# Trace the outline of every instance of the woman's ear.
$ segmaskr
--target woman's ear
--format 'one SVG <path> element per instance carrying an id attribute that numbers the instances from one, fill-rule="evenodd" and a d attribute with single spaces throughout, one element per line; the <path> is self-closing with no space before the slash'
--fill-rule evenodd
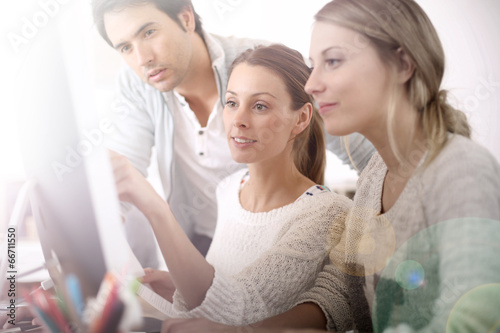
<path id="1" fill-rule="evenodd" d="M 398 61 L 398 82 L 403 84 L 410 80 L 414 74 L 415 70 L 415 65 L 413 60 L 401 47 L 397 49 L 396 54 Z"/>
<path id="2" fill-rule="evenodd" d="M 296 111 L 299 112 L 298 118 L 294 128 L 292 130 L 292 134 L 295 136 L 301 133 L 306 129 L 310 122 L 312 117 L 313 107 L 311 103 L 305 103 L 300 110 Z"/>

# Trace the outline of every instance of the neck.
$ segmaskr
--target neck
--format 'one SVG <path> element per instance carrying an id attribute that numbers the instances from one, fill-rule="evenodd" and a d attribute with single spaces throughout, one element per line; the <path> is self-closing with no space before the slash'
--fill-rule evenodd
<path id="1" fill-rule="evenodd" d="M 193 111 L 199 122 L 201 127 L 206 127 L 211 113 L 218 100 L 218 91 L 215 76 L 212 68 L 212 64 L 207 47 L 198 33 L 193 35 L 193 53 L 188 72 L 183 81 L 174 90 L 184 97 L 190 108 Z"/>
<path id="2" fill-rule="evenodd" d="M 240 200 L 243 207 L 248 210 L 255 212 L 263 212 L 284 206 L 293 202 L 306 190 L 315 184 L 311 180 L 300 173 L 295 166 L 291 156 L 288 161 L 267 161 L 248 165 L 249 169 L 250 178 L 248 182 L 244 187 L 240 195 Z"/>
<path id="3" fill-rule="evenodd" d="M 214 95 L 214 93 L 218 95 L 216 82 L 209 53 L 205 43 L 199 35 L 196 33 L 192 35 L 193 43 L 192 41 L 193 48 L 192 57 L 188 72 L 183 80 L 175 89 L 175 90 L 187 100 L 191 99 L 196 100 L 203 100 Z"/>
<path id="4" fill-rule="evenodd" d="M 417 166 L 427 149 L 421 124 L 419 120 L 418 113 L 409 103 L 400 103 L 397 110 L 393 124 L 392 129 L 388 129 L 385 119 L 383 124 L 379 124 L 379 129 L 370 133 L 366 133 L 367 139 L 371 141 L 386 164 L 389 174 L 397 175 L 398 177 L 409 178 Z M 388 132 L 392 131 L 394 138 L 394 145 L 391 145 Z"/>

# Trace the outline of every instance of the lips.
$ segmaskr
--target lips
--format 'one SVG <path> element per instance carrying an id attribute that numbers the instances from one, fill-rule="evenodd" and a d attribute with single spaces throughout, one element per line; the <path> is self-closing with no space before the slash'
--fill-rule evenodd
<path id="1" fill-rule="evenodd" d="M 253 143 L 258 141 L 256 140 L 248 139 L 243 137 L 233 137 L 234 141 L 236 141 L 238 143 Z"/>
<path id="2" fill-rule="evenodd" d="M 158 81 L 161 79 L 162 79 L 164 72 L 165 74 L 166 69 L 162 68 L 164 69 L 157 69 L 149 71 L 147 75 L 148 75 L 149 80 L 154 81 Z"/>
<path id="3" fill-rule="evenodd" d="M 239 137 L 231 137 L 233 146 L 239 149 L 244 149 L 252 146 L 258 141 L 256 140 L 245 137 L 237 136 Z"/>
<path id="4" fill-rule="evenodd" d="M 339 103 L 318 103 L 319 108 L 319 112 L 322 116 L 323 115 L 337 108 L 338 104 Z"/>

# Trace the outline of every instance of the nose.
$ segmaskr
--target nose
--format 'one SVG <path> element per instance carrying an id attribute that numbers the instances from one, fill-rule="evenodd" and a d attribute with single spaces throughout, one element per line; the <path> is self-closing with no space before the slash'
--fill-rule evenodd
<path id="1" fill-rule="evenodd" d="M 140 45 L 142 46 L 137 46 L 135 49 L 136 60 L 138 65 L 141 66 L 146 66 L 152 62 L 153 62 L 154 58 L 152 50 L 146 46 L 144 45 Z"/>
<path id="2" fill-rule="evenodd" d="M 248 118 L 246 110 L 242 107 L 240 107 L 235 111 L 233 119 L 233 126 L 239 128 L 248 128 L 249 126 Z"/>
<path id="3" fill-rule="evenodd" d="M 324 91 L 325 90 L 325 86 L 321 77 L 321 74 L 317 68 L 313 68 L 313 69 L 306 84 L 304 88 L 306 92 L 310 95 L 314 96 Z"/>

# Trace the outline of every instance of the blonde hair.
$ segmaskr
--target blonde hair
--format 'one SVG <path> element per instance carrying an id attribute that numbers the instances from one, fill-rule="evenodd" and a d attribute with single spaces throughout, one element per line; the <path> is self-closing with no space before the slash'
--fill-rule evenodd
<path id="1" fill-rule="evenodd" d="M 429 164 L 440 152 L 447 142 L 448 138 L 448 133 L 452 133 L 470 137 L 470 127 L 463 112 L 455 109 L 447 102 L 447 92 L 440 89 L 445 67 L 445 58 L 443 48 L 433 24 L 420 6 L 414 0 L 334 0 L 324 6 L 315 16 L 316 21 L 331 23 L 353 30 L 367 38 L 377 51 L 382 61 L 389 65 L 395 64 L 397 60 L 397 50 L 402 49 L 412 60 L 415 70 L 413 75 L 406 84 L 406 92 L 411 103 L 419 111 L 419 118 L 427 143 L 428 152 L 424 164 Z M 393 130 L 395 109 L 395 94 L 389 103 L 388 122 L 388 134 L 391 147 L 400 161 L 400 155 L 396 147 Z"/>

